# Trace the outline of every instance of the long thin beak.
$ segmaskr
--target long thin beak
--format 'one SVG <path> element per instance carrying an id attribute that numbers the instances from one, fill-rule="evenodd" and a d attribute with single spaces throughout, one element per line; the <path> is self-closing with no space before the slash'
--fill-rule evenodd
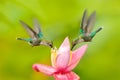
<path id="1" fill-rule="evenodd" d="M 41 41 L 40 45 L 50 46 L 48 47 L 53 48 L 53 42 L 43 41 Z"/>
<path id="2" fill-rule="evenodd" d="M 74 41 L 73 41 L 72 45 L 71 50 L 78 44 L 85 41 L 83 40 L 85 39 L 80 38 L 82 39 L 77 39 Z"/>

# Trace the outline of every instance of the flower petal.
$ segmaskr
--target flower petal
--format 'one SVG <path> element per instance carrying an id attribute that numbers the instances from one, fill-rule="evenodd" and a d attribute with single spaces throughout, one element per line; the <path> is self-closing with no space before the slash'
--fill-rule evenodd
<path id="1" fill-rule="evenodd" d="M 69 73 L 61 74 L 56 74 L 54 75 L 55 79 L 56 80 L 80 80 L 80 77 L 76 74 L 73 72 L 67 72 Z"/>
<path id="2" fill-rule="evenodd" d="M 66 68 L 69 62 L 70 58 L 70 45 L 68 37 L 66 38 L 65 39 L 59 49 L 57 53 L 56 64 L 57 68 L 61 69 Z"/>
<path id="3" fill-rule="evenodd" d="M 60 47 L 58 51 L 58 55 L 59 54 L 69 53 L 70 49 L 70 45 L 68 37 L 66 37 Z"/>
<path id="4" fill-rule="evenodd" d="M 37 72 L 41 72 L 47 74 L 47 75 L 51 75 L 55 73 L 56 71 L 56 69 L 50 66 L 48 66 L 40 64 L 34 64 L 33 67 L 33 69 L 37 71 Z"/>
<path id="5" fill-rule="evenodd" d="M 55 80 L 68 80 L 67 75 L 65 74 L 55 74 L 54 76 Z"/>
<path id="6" fill-rule="evenodd" d="M 56 48 L 52 48 L 51 51 L 51 62 L 53 67 L 55 68 L 56 66 L 56 62 L 57 52 L 57 48 L 55 47 Z"/>
<path id="7" fill-rule="evenodd" d="M 75 65 L 77 65 L 84 54 L 88 46 L 89 45 L 83 45 L 83 46 L 74 51 L 73 50 L 71 62 L 70 63 L 67 69 L 65 70 L 70 71 L 73 69 L 75 69 L 73 68 L 77 66 Z"/>

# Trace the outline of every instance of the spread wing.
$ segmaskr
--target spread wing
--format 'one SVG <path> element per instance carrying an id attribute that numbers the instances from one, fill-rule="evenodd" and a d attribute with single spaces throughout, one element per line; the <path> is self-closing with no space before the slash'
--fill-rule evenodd
<path id="1" fill-rule="evenodd" d="M 21 25 L 23 26 L 29 35 L 32 39 L 37 37 L 35 36 L 37 35 L 35 31 L 31 28 L 28 26 L 30 25 L 28 25 L 24 22 L 20 20 Z"/>
<path id="2" fill-rule="evenodd" d="M 85 30 L 85 28 L 87 24 L 87 10 L 85 10 L 83 14 L 81 25 L 81 29 L 84 30 Z"/>
<path id="3" fill-rule="evenodd" d="M 85 28 L 85 30 L 87 33 L 91 33 L 92 30 L 94 25 L 96 13 L 95 10 L 90 16 L 87 22 L 87 24 Z"/>
<path id="4" fill-rule="evenodd" d="M 33 21 L 34 25 L 34 29 L 37 34 L 40 38 L 43 37 L 43 36 L 40 25 L 39 24 L 37 19 L 34 19 Z"/>

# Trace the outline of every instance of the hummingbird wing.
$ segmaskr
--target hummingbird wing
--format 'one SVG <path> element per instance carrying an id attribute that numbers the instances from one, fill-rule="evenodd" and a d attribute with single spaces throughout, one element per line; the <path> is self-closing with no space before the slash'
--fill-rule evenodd
<path id="1" fill-rule="evenodd" d="M 28 25 L 24 22 L 20 20 L 20 22 L 27 32 L 32 39 L 37 37 L 35 36 L 37 35 L 35 31 L 31 28 L 28 26 L 30 25 Z"/>
<path id="2" fill-rule="evenodd" d="M 43 36 L 42 32 L 41 27 L 39 24 L 37 19 L 33 19 L 34 27 L 34 29 L 37 34 L 39 38 L 42 38 Z"/>
<path id="3" fill-rule="evenodd" d="M 95 21 L 96 12 L 94 11 L 90 16 L 87 22 L 87 24 L 85 28 L 85 32 L 87 33 L 91 33 L 92 29 L 93 29 L 93 25 Z"/>
<path id="4" fill-rule="evenodd" d="M 87 24 L 87 10 L 85 10 L 83 14 L 81 25 L 81 28 L 79 29 L 83 30 L 79 32 L 83 32 L 84 31 Z"/>

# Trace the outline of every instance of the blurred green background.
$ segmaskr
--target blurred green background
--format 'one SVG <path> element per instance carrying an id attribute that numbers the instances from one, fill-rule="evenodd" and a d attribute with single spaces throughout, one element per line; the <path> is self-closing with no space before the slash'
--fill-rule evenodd
<path id="1" fill-rule="evenodd" d="M 66 36 L 69 36 L 71 42 L 78 34 L 79 24 L 81 20 L 83 12 L 86 8 L 88 10 L 89 14 L 93 12 L 92 11 L 96 10 L 97 14 L 96 23 L 95 21 L 94 31 L 98 26 L 103 26 L 105 28 L 95 36 L 91 43 L 86 43 L 90 45 L 86 53 L 79 64 L 74 70 L 81 78 L 81 80 L 120 80 L 120 26 L 120 1 L 118 0 L 0 0 L 0 80 L 53 80 L 53 77 L 51 77 L 44 75 L 45 74 L 35 72 L 32 68 L 32 64 L 37 63 L 43 63 L 41 64 L 51 65 L 50 56 L 50 48 L 43 46 L 33 47 L 29 46 L 26 42 L 22 41 L 17 41 L 16 38 L 19 37 L 28 37 L 28 36 L 22 26 L 20 25 L 19 20 L 22 20 L 31 26 L 33 25 L 32 22 L 33 18 L 37 18 L 39 21 L 42 27 L 42 31 L 43 31 L 45 37 L 50 40 L 53 40 L 55 45 L 58 47 Z"/>

